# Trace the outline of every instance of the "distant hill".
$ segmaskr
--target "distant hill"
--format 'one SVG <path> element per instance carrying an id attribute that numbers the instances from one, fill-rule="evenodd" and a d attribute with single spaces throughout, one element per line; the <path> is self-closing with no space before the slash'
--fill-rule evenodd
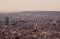
<path id="1" fill-rule="evenodd" d="M 60 11 L 24 11 L 20 12 L 13 12 L 1 13 L 0 15 L 9 15 L 7 14 L 12 15 L 16 15 L 23 14 L 27 15 L 28 14 L 32 14 L 37 15 L 35 14 L 43 15 L 54 16 L 60 16 Z"/>
<path id="2" fill-rule="evenodd" d="M 35 14 L 46 15 L 58 15 L 56 16 L 60 15 L 60 11 L 24 11 L 20 13 L 29 14 Z"/>

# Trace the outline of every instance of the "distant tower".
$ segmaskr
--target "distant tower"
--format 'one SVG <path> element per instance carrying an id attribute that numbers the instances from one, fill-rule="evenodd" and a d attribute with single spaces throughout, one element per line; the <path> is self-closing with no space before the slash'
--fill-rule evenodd
<path id="1" fill-rule="evenodd" d="M 5 18 L 5 25 L 9 25 L 9 17 L 7 15 Z"/>

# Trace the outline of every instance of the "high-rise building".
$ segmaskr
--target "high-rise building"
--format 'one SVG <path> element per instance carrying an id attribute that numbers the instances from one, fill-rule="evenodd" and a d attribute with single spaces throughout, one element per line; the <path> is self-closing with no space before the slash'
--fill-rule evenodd
<path id="1" fill-rule="evenodd" d="M 9 17 L 7 15 L 5 18 L 5 25 L 9 25 Z"/>

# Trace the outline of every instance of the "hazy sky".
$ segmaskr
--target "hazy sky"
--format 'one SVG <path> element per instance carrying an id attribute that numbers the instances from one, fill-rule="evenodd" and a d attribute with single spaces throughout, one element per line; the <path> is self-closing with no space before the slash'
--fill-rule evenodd
<path id="1" fill-rule="evenodd" d="M 52 11 L 60 11 L 60 0 L 0 0 L 0 11 L 47 11 L 45 10 Z"/>

